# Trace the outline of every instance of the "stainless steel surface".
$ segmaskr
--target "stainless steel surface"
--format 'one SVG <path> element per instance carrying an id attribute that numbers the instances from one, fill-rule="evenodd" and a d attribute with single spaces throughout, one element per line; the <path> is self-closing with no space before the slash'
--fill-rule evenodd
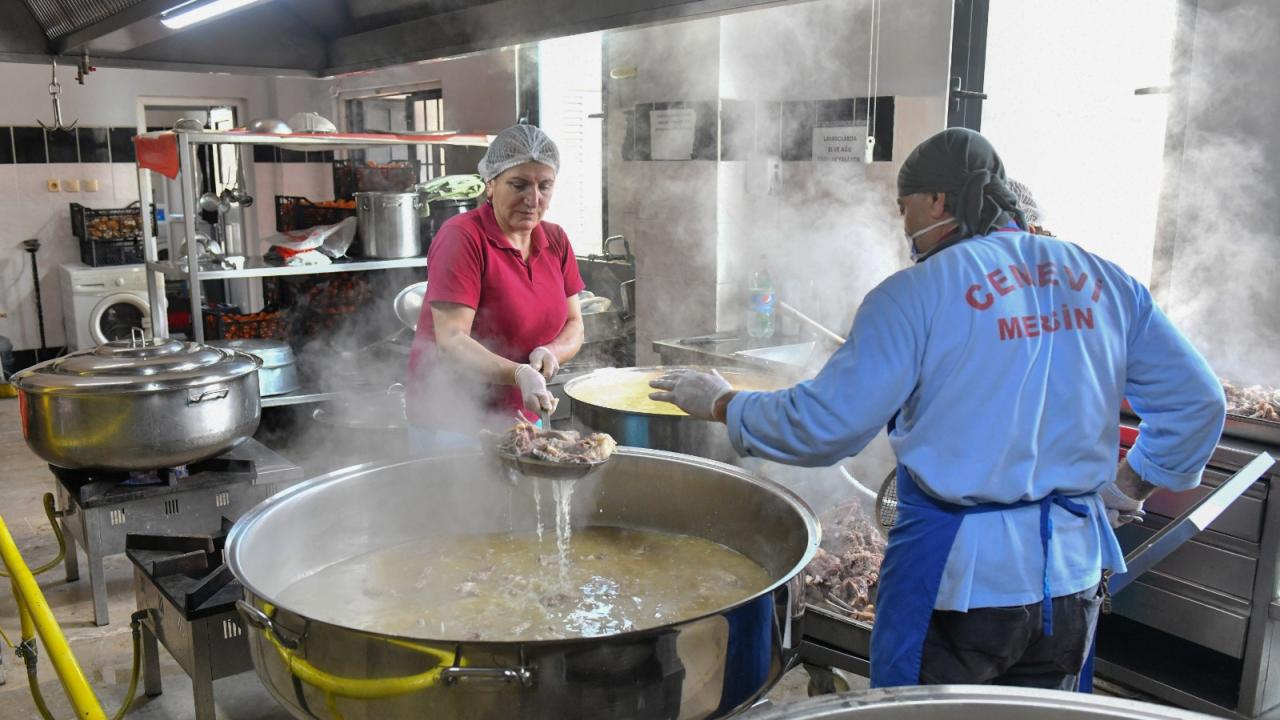
<path id="1" fill-rule="evenodd" d="M 571 416 L 575 422 L 592 431 L 608 433 L 622 446 L 644 447 L 680 453 L 728 463 L 737 462 L 740 458 L 730 443 L 724 424 L 695 419 L 685 415 L 660 415 L 611 409 L 582 400 L 575 392 L 575 388 L 594 379 L 598 373 L 589 373 L 565 384 L 564 391 L 572 401 Z M 759 373 L 724 367 L 716 369 L 730 381 L 748 376 L 761 377 Z M 641 372 L 660 370 L 658 366 L 625 369 Z M 597 372 L 617 372 L 607 368 Z"/>
<path id="2" fill-rule="evenodd" d="M 357 206 L 358 235 L 362 243 L 363 252 L 366 256 L 376 258 L 401 258 L 422 255 L 422 247 L 418 215 L 419 195 L 413 192 L 359 192 L 355 194 Z"/>
<path id="3" fill-rule="evenodd" d="M 734 354 L 742 357 L 756 359 L 793 366 L 800 369 L 808 368 L 813 361 L 816 343 L 812 341 L 737 351 Z"/>
<path id="4" fill-rule="evenodd" d="M 1209 526 L 1232 503 L 1238 498 L 1276 462 L 1268 453 L 1263 453 L 1168 525 L 1125 556 L 1127 571 L 1111 576 L 1109 583 L 1112 593 L 1117 593 L 1134 580 L 1166 557 L 1175 549 Z"/>
<path id="5" fill-rule="evenodd" d="M 584 344 L 612 340 L 625 336 L 628 330 L 624 322 L 620 311 L 610 309 L 582 314 L 584 326 Z"/>
<path id="6" fill-rule="evenodd" d="M 244 624 L 234 606 L 218 613 L 189 620 L 167 600 L 157 586 L 146 577 L 142 570 L 135 566 L 133 572 L 133 586 L 138 609 L 148 611 L 142 622 L 142 648 L 143 684 L 146 695 L 151 698 L 162 692 L 158 646 L 162 645 L 191 679 L 196 720 L 216 720 L 212 681 L 253 670 Z"/>
<path id="7" fill-rule="evenodd" d="M 1061 691 L 1011 687 L 949 685 L 886 688 L 816 698 L 796 703 L 747 712 L 741 717 L 756 720 L 911 720 L 917 719 L 976 720 L 1124 720 L 1207 720 L 1212 716 L 1138 701 Z"/>
<path id="8" fill-rule="evenodd" d="M 427 287 L 427 281 L 422 281 L 407 286 L 398 293 L 393 304 L 396 316 L 405 327 L 416 331 L 417 324 L 425 298 Z"/>
<path id="9" fill-rule="evenodd" d="M 1223 432 L 1225 436 L 1239 438 L 1272 445 L 1280 445 L 1280 422 L 1270 421 L 1228 414 Z"/>
<path id="10" fill-rule="evenodd" d="M 323 424 L 337 428 L 378 431 L 403 430 L 408 427 L 405 408 L 405 387 L 397 383 L 383 391 L 359 392 L 346 392 L 339 394 L 324 406 L 313 410 L 313 418 Z"/>
<path id="11" fill-rule="evenodd" d="M 175 340 L 116 341 L 42 363 L 15 375 L 12 382 L 21 394 L 21 423 L 28 446 L 45 461 L 63 468 L 96 468 L 130 470 L 175 467 L 223 453 L 255 433 L 260 416 L 257 368 L 260 361 L 248 355 Z"/>
<path id="12" fill-rule="evenodd" d="M 248 257 L 244 266 L 241 270 L 204 268 L 199 271 L 198 278 L 203 279 L 230 279 L 260 277 L 291 276 L 416 267 L 426 267 L 426 257 L 417 257 L 369 260 L 365 259 L 337 262 L 326 265 L 279 265 L 268 263 L 261 256 Z M 168 261 L 149 261 L 145 264 L 150 270 L 161 273 L 169 277 L 184 278 L 188 277 L 188 269 Z"/>
<path id="13" fill-rule="evenodd" d="M 776 580 L 770 587 L 721 612 L 648 630 L 602 637 L 526 643 L 467 642 L 437 638 L 398 638 L 462 657 L 451 666 L 530 673 L 530 683 L 443 683 L 391 699 L 339 702 L 345 718 L 459 717 L 532 718 L 574 717 L 695 718 L 723 716 L 750 704 L 782 674 L 799 640 L 799 573 L 812 556 L 819 538 L 816 520 L 803 503 L 781 487 L 725 465 L 661 452 L 624 448 L 599 473 L 577 482 L 571 498 L 575 525 L 625 526 L 697 535 L 727 545 L 760 563 Z M 492 459 L 480 453 L 372 464 L 344 469 L 301 485 L 260 506 L 235 525 L 228 540 L 227 561 L 245 587 L 247 602 L 260 611 L 269 603 L 276 606 L 270 619 L 277 632 L 314 666 L 344 678 L 396 677 L 423 672 L 422 654 L 390 644 L 389 637 L 310 620 L 274 602 L 283 589 L 319 567 L 380 548 L 436 534 L 530 531 L 537 521 L 530 482 L 508 482 Z M 257 673 L 279 702 L 297 717 L 331 718 L 322 694 L 296 681 L 262 630 L 253 630 L 249 638 Z M 543 503 L 546 524 L 555 510 Z M 300 692 L 312 714 L 302 710 Z"/>
<path id="14" fill-rule="evenodd" d="M 109 623 L 104 558 L 125 553 L 126 536 L 131 533 L 161 534 L 170 533 L 216 533 L 222 529 L 222 517 L 236 519 L 273 494 L 302 480 L 302 469 L 251 438 L 221 457 L 232 464 L 252 469 L 232 476 L 203 477 L 198 474 L 178 485 L 159 488 L 140 488 L 136 496 L 122 496 L 118 499 L 82 500 L 82 493 L 55 479 L 55 491 L 59 508 L 64 513 L 59 522 L 68 539 L 65 566 L 67 582 L 79 579 L 78 548 L 85 552 L 93 602 L 95 624 L 101 626 Z"/>
<path id="15" fill-rule="evenodd" d="M 258 358 L 262 363 L 258 373 L 260 396 L 264 398 L 294 392 L 299 389 L 300 385 L 296 360 L 291 346 L 286 341 L 266 339 L 233 339 L 209 341 L 210 346 L 243 352 Z"/>
<path id="16" fill-rule="evenodd" d="M 292 128 L 283 120 L 276 118 L 263 118 L 250 122 L 247 127 L 247 130 L 252 133 L 267 134 L 288 134 L 293 132 Z"/>

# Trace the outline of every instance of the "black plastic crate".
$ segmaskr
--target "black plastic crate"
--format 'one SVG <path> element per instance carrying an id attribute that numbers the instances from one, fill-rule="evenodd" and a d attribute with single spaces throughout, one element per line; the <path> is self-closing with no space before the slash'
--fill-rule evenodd
<path id="1" fill-rule="evenodd" d="M 139 264 L 144 262 L 143 244 L 141 240 L 107 240 L 99 241 L 80 239 L 80 252 L 81 262 L 87 265 L 96 267 L 131 264 Z"/>
<path id="2" fill-rule="evenodd" d="M 143 228 L 140 208 L 136 202 L 127 207 L 115 209 L 92 209 L 76 203 L 69 204 L 73 235 L 79 239 L 81 262 L 91 266 L 102 266 L 143 263 Z"/>
<path id="3" fill-rule="evenodd" d="M 356 192 L 369 191 L 383 191 L 402 192 L 419 182 L 418 162 L 410 160 L 398 160 L 380 164 L 361 160 L 336 160 L 332 163 L 335 197 L 346 200 L 353 199 Z"/>
<path id="4" fill-rule="evenodd" d="M 332 225 L 340 222 L 345 218 L 355 216 L 357 211 L 353 201 L 351 207 L 336 207 L 321 205 L 302 196 L 285 196 L 277 195 L 275 199 L 276 203 L 276 231 L 281 232 L 303 229 L 323 225 Z"/>

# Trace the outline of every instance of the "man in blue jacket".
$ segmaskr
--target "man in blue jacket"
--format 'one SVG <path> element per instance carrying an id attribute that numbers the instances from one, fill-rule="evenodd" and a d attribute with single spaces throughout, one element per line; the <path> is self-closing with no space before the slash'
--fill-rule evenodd
<path id="1" fill-rule="evenodd" d="M 899 174 L 899 205 L 916 265 L 891 276 L 869 293 L 858 310 L 848 341 L 814 379 L 778 392 L 735 392 L 715 373 L 676 372 L 654 381 L 655 399 L 673 402 L 692 416 L 725 422 L 737 452 L 788 464 L 825 467 L 859 452 L 886 423 L 898 461 L 899 516 L 891 534 L 881 573 L 871 651 L 872 686 L 926 683 L 985 683 L 1075 689 L 1097 622 L 1102 571 L 1125 569 L 1112 527 L 1140 514 L 1143 500 L 1158 488 L 1183 491 L 1196 486 L 1223 428 L 1224 392 L 1205 361 L 1153 302 L 1148 290 L 1119 267 L 1067 242 L 1028 233 L 998 156 L 984 136 L 952 128 L 925 141 L 910 154 Z M 1119 412 L 1124 397 L 1142 418 L 1139 439 L 1117 470 Z"/>

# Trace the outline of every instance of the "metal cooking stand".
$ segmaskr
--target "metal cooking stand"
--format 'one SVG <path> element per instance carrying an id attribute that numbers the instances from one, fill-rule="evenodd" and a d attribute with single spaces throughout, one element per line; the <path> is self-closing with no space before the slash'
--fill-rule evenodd
<path id="1" fill-rule="evenodd" d="M 65 568 L 68 583 L 79 579 L 77 544 L 86 553 L 96 626 L 108 625 L 108 600 L 103 561 L 107 557 L 124 553 L 128 533 L 217 533 L 223 517 L 238 518 L 260 502 L 303 479 L 302 469 L 251 438 L 216 458 L 191 465 L 191 476 L 162 485 L 125 486 L 108 482 L 92 482 L 76 488 L 74 482 L 77 472 L 55 469 L 55 488 L 63 532 L 68 537 Z"/>
<path id="2" fill-rule="evenodd" d="M 139 611 L 146 612 L 141 624 L 144 693 L 150 698 L 162 694 L 159 645 L 163 646 L 189 676 L 192 682 L 196 720 L 216 720 L 213 681 L 252 670 L 253 666 L 244 627 L 236 609 L 235 601 L 244 595 L 242 586 L 232 578 L 224 563 L 215 567 L 203 578 L 195 581 L 179 578 L 180 589 L 169 583 L 169 593 L 162 589 L 161 580 L 155 577 L 156 566 L 167 563 L 178 564 L 184 560 L 180 549 L 169 552 L 131 549 L 127 553 L 134 566 L 133 585 Z M 202 594 L 201 601 L 187 595 L 184 602 L 182 590 Z M 177 549 L 186 538 L 173 538 Z M 150 536 L 148 540 L 167 540 L 161 536 Z M 220 560 L 221 550 L 214 553 Z"/>

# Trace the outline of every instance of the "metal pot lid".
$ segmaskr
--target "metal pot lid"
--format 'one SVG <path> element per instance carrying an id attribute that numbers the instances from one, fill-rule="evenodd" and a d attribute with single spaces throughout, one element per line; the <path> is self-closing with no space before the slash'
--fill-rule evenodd
<path id="1" fill-rule="evenodd" d="M 295 356 L 291 347 L 286 341 L 270 339 L 222 339 L 209 341 L 209 346 L 247 353 L 263 360 L 263 368 L 272 368 L 295 364 Z"/>
<path id="2" fill-rule="evenodd" d="M 257 371 L 262 360 L 243 352 L 225 350 L 196 343 L 164 338 L 144 340 L 139 339 L 112 341 L 91 349 L 83 350 L 33 366 L 15 375 L 11 381 L 22 391 L 35 394 L 109 394 L 162 391 L 231 381 Z"/>

